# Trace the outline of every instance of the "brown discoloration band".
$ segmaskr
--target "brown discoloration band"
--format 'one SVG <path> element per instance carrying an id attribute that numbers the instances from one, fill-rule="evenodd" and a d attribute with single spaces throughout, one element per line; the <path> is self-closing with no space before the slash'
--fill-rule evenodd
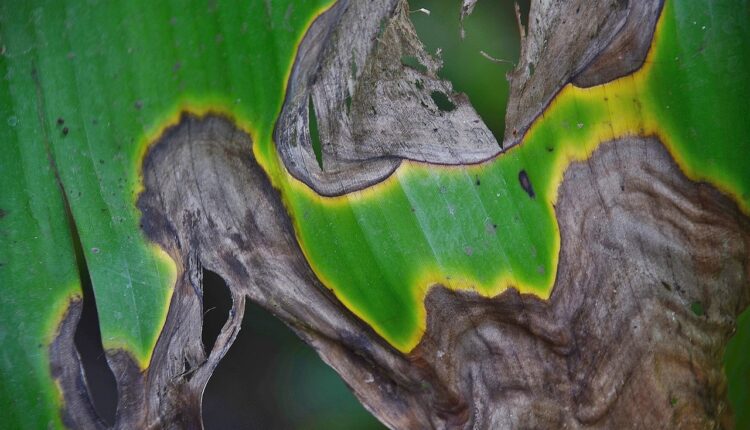
<path id="1" fill-rule="evenodd" d="M 492 299 L 435 286 L 427 296 L 428 328 L 419 345 L 408 357 L 394 350 L 339 303 L 315 277 L 299 248 L 280 197 L 253 157 L 251 139 L 222 116 L 186 116 L 151 149 L 144 165 L 145 190 L 139 200 L 145 231 L 174 257 L 181 271 L 166 323 L 148 369 L 142 374 L 124 353 L 108 353 L 121 391 L 117 428 L 161 426 L 186 429 L 200 425 L 200 396 L 209 376 L 237 334 L 247 298 L 269 309 L 310 345 L 345 379 L 369 410 L 393 428 L 593 428 L 722 426 L 729 418 L 721 356 L 738 314 L 749 303 L 750 226 L 731 201 L 710 187 L 686 180 L 662 145 L 654 139 L 627 139 L 601 145 L 588 162 L 572 164 L 560 189 L 557 209 L 563 244 L 555 288 L 549 302 L 510 290 Z M 201 341 L 200 273 L 203 266 L 225 278 L 233 296 L 234 310 L 211 352 L 203 352 Z M 97 423 L 81 391 L 74 391 L 77 365 L 66 327 L 72 327 L 76 317 L 67 317 L 52 352 L 55 374 L 64 383 L 68 420 Z M 706 315 L 696 316 L 689 308 L 694 301 L 702 302 Z"/>
<path id="2" fill-rule="evenodd" d="M 691 182 L 681 173 L 663 146 L 654 139 L 627 139 L 603 144 L 587 162 L 573 164 L 566 172 L 556 209 L 562 236 L 562 250 L 555 288 L 549 302 L 510 290 L 491 300 L 471 293 L 436 288 L 427 296 L 428 330 L 413 355 L 433 367 L 435 378 L 456 391 L 459 404 L 472 411 L 462 428 L 728 428 L 731 420 L 722 361 L 724 346 L 733 333 L 738 315 L 750 302 L 750 223 L 731 200 L 708 185 Z M 696 316 L 690 305 L 699 300 L 706 314 Z"/>

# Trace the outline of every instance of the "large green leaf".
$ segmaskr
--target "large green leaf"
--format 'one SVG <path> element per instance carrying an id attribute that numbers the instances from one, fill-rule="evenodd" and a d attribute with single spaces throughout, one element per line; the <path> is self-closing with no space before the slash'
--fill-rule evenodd
<path id="1" fill-rule="evenodd" d="M 24 427 L 33 428 L 57 427 L 61 425 L 59 416 L 60 398 L 57 391 L 53 389 L 48 357 L 48 346 L 72 295 L 80 295 L 80 286 L 71 234 L 62 197 L 48 149 L 52 134 L 60 131 L 45 127 L 39 95 L 34 89 L 35 75 L 30 67 L 25 74 L 33 91 L 25 92 L 5 79 L 0 82 L 0 108 L 3 124 L 0 128 L 0 225 L 0 304 L 0 424 L 6 428 Z M 12 71 L 3 60 L 0 71 L 6 78 Z"/>
<path id="2" fill-rule="evenodd" d="M 50 423 L 59 427 L 60 394 L 52 381 L 46 352 L 69 299 L 80 293 L 76 262 L 62 195 L 68 200 L 90 274 L 98 308 L 104 348 L 123 348 L 146 368 L 164 320 L 176 273 L 175 265 L 161 249 L 147 242 L 140 229 L 135 201 L 140 187 L 139 170 L 145 148 L 182 110 L 227 112 L 258 133 L 253 134 L 268 150 L 272 126 L 284 96 L 284 87 L 298 43 L 309 23 L 330 1 L 219 2 L 155 2 L 130 0 L 110 2 L 83 1 L 61 2 L 3 2 L 0 6 L 0 25 L 2 45 L 0 97 L 2 150 L 1 167 L 0 272 L 0 342 L 2 349 L 0 367 L 0 414 L 3 427 L 41 428 Z"/>
<path id="3" fill-rule="evenodd" d="M 4 421 L 12 427 L 59 426 L 59 394 L 51 379 L 46 352 L 68 300 L 80 291 L 70 224 L 76 225 L 97 300 L 104 347 L 128 350 L 145 369 L 165 317 L 177 269 L 164 252 L 146 241 L 140 230 L 135 200 L 140 187 L 139 168 L 146 147 L 185 110 L 200 113 L 211 111 L 227 114 L 254 137 L 256 155 L 288 203 L 303 250 L 317 273 L 338 298 L 394 346 L 406 352 L 416 344 L 424 328 L 423 294 L 433 281 L 493 296 L 511 285 L 546 298 L 553 286 L 560 243 L 552 206 L 563 170 L 573 160 L 587 158 L 600 142 L 624 135 L 659 134 L 685 172 L 693 179 L 707 181 L 727 192 L 747 211 L 750 206 L 750 172 L 747 155 L 750 126 L 744 106 L 750 94 L 747 2 L 667 1 L 646 65 L 633 75 L 587 91 L 567 85 L 516 149 L 480 166 L 447 168 L 407 162 L 386 182 L 347 197 L 322 198 L 292 178 L 279 163 L 271 138 L 296 46 L 310 21 L 332 1 L 216 2 L 123 1 L 5 2 L 0 7 L 3 82 L 0 86 L 0 108 L 3 112 L 0 210 L 0 281 L 1 407 Z M 747 401 L 748 361 L 739 357 L 748 340 L 742 346 L 732 345 L 728 359 L 732 398 Z M 523 176 L 534 188 L 534 199 L 518 182 Z M 750 423 L 748 415 L 740 415 L 740 423 Z M 488 242 L 486 231 L 497 234 Z"/>

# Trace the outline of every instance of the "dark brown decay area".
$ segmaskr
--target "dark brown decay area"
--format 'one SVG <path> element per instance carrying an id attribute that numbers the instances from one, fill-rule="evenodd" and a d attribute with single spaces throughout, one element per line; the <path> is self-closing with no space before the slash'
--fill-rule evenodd
<path id="1" fill-rule="evenodd" d="M 340 304 L 316 278 L 300 250 L 279 195 L 252 156 L 252 140 L 225 117 L 185 115 L 149 152 L 144 167 L 145 190 L 139 200 L 145 231 L 177 261 L 181 271 L 166 323 L 148 369 L 141 373 L 123 352 L 110 352 L 109 359 L 118 382 L 120 400 L 115 428 L 200 428 L 200 396 L 209 376 L 235 337 L 248 299 L 271 311 L 312 347 L 337 371 L 371 412 L 391 428 L 728 428 L 731 420 L 721 359 L 739 313 L 750 301 L 748 286 L 750 270 L 750 226 L 731 200 L 707 185 L 691 182 L 680 171 L 662 145 L 655 139 L 625 139 L 601 145 L 589 161 L 572 165 L 565 174 L 556 209 L 563 238 L 556 285 L 549 302 L 510 290 L 492 299 L 434 286 L 426 298 L 427 330 L 416 350 L 406 356 L 396 351 Z M 53 347 L 53 371 L 64 389 L 66 422 L 85 428 L 98 425 L 68 339 L 76 318 L 74 304 Z M 212 350 L 204 352 L 201 337 L 201 275 L 203 266 L 226 279 L 235 305 Z M 698 301 L 706 311 L 699 316 L 690 309 Z"/>

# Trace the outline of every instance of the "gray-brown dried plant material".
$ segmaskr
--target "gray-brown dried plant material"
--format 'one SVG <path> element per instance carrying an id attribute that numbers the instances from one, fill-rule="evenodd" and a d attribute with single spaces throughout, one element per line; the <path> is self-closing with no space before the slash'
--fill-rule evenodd
<path id="1" fill-rule="evenodd" d="M 460 22 L 461 22 L 460 32 L 462 40 L 465 36 L 465 30 L 463 26 L 465 18 L 474 12 L 473 11 L 476 5 L 478 0 L 463 0 L 461 6 Z"/>
<path id="2" fill-rule="evenodd" d="M 207 379 L 238 333 L 246 299 L 260 304 L 282 320 L 342 376 L 365 406 L 390 428 L 727 428 L 730 419 L 721 357 L 739 312 L 750 303 L 750 222 L 729 198 L 707 185 L 687 180 L 658 139 L 633 137 L 602 144 L 587 161 L 572 164 L 565 173 L 556 207 L 562 244 L 555 287 L 548 302 L 511 289 L 492 299 L 435 286 L 426 297 L 427 329 L 417 347 L 408 355 L 398 352 L 349 311 L 317 279 L 301 251 L 280 195 L 253 157 L 253 140 L 223 116 L 197 117 L 187 114 L 150 149 L 143 167 L 145 190 L 138 199 L 145 233 L 177 261 L 180 272 L 167 319 L 148 370 L 141 372 L 124 352 L 108 355 L 121 395 L 115 428 L 200 428 L 200 401 Z M 323 195 L 336 195 L 359 189 L 387 177 L 404 158 L 446 164 L 469 164 L 498 154 L 499 146 L 465 98 L 436 76 L 440 61 L 426 54 L 415 36 L 402 1 L 340 2 L 314 22 L 300 48 L 276 131 L 278 150 L 288 170 Z M 507 143 L 513 144 L 559 89 L 571 80 L 589 85 L 631 72 L 643 60 L 660 7 L 658 2 L 574 2 L 533 1 L 519 68 L 512 73 Z M 72 338 L 80 306 L 74 303 L 51 350 L 52 368 L 64 391 L 66 420 L 72 427 L 101 428 L 88 397 Z M 212 350 L 204 351 L 201 341 L 203 267 L 225 278 L 235 305 Z M 308 107 L 312 98 L 323 144 L 324 169 L 320 169 L 311 147 Z M 440 90 L 455 106 L 442 112 L 429 95 Z M 403 56 L 413 57 L 423 68 L 401 64 Z M 690 303 L 701 303 L 705 314 L 691 313 Z M 530 62 L 536 65 L 533 77 L 527 73 Z M 622 48 L 634 53 L 619 58 Z"/>
<path id="3" fill-rule="evenodd" d="M 436 76 L 443 63 L 424 50 L 408 17 L 408 6 L 405 1 L 379 0 L 370 2 L 340 1 L 314 23 L 303 40 L 291 76 L 284 105 L 276 127 L 275 138 L 280 155 L 292 175 L 306 183 L 321 195 L 340 195 L 371 185 L 389 176 L 404 159 L 443 164 L 467 164 L 485 160 L 497 154 L 501 149 L 492 134 L 469 103 L 465 95 L 454 93 L 451 83 Z M 309 99 L 314 106 L 322 147 L 323 169 L 319 167 L 312 149 L 308 113 Z M 447 108 L 437 105 L 435 98 L 446 100 Z"/>
<path id="4" fill-rule="evenodd" d="M 659 12 L 663 4 L 662 0 L 617 0 L 595 1 L 578 0 L 565 2 L 551 0 L 531 1 L 527 30 L 522 30 L 523 38 L 518 66 L 509 74 L 510 84 L 510 94 L 506 117 L 505 148 L 517 144 L 533 121 L 538 117 L 561 88 L 571 81 L 580 86 L 593 86 L 633 72 L 643 63 L 651 42 Z"/>

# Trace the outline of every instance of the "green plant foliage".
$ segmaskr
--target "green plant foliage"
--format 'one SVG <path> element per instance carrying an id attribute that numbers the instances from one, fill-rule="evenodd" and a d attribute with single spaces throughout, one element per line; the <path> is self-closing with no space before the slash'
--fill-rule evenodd
<path id="1" fill-rule="evenodd" d="M 50 376 L 47 349 L 69 300 L 80 292 L 71 225 L 77 230 L 98 306 L 104 348 L 123 348 L 146 368 L 166 313 L 177 269 L 169 257 L 142 236 L 135 201 L 140 188 L 139 168 L 146 148 L 184 111 L 226 113 L 253 137 L 256 156 L 288 203 L 302 249 L 318 275 L 343 303 L 397 348 L 407 352 L 418 342 L 424 328 L 423 296 L 434 282 L 491 296 L 511 286 L 547 298 L 553 285 L 560 243 L 553 207 L 562 173 L 570 162 L 587 158 L 601 142 L 625 135 L 658 134 L 690 178 L 710 182 L 733 196 L 746 212 L 750 206 L 749 123 L 745 106 L 750 95 L 750 51 L 747 1 L 667 0 L 650 56 L 640 72 L 586 91 L 567 85 L 517 147 L 482 165 L 450 168 L 406 162 L 389 180 L 368 189 L 338 198 L 323 198 L 289 176 L 278 160 L 271 138 L 297 44 L 311 20 L 333 1 L 142 1 L 136 0 L 54 2 L 41 0 L 0 3 L 0 103 L 1 173 L 0 214 L 0 359 L 0 414 L 7 427 L 59 427 L 60 396 Z M 740 354 L 749 347 L 750 318 L 744 316 L 739 336 L 726 355 L 732 400 L 747 402 L 750 365 Z M 739 413 L 738 425 L 750 425 L 750 415 Z"/>
<path id="2" fill-rule="evenodd" d="M 0 56 L 1 167 L 0 217 L 0 346 L 0 426 L 7 428 L 34 428 L 59 427 L 60 395 L 51 378 L 46 351 L 70 299 L 80 293 L 76 261 L 62 195 L 70 204 L 71 221 L 76 226 L 98 305 L 104 348 L 123 348 L 145 368 L 164 321 L 176 273 L 174 264 L 161 249 L 147 242 L 139 227 L 139 214 L 134 204 L 140 187 L 139 170 L 145 146 L 184 109 L 229 112 L 243 123 L 258 125 L 254 138 L 269 142 L 273 123 L 282 103 L 285 83 L 298 43 L 311 20 L 331 1 L 176 1 L 154 2 L 141 0 L 56 2 L 55 1 L 0 2 Z"/>
<path id="3" fill-rule="evenodd" d="M 0 83 L 0 113 L 3 123 L 0 127 L 0 257 L 0 428 L 42 428 L 62 426 L 58 414 L 60 400 L 52 386 L 48 355 L 48 345 L 67 306 L 69 298 L 81 292 L 71 233 L 68 226 L 64 204 L 47 151 L 47 144 L 53 131 L 39 125 L 37 102 L 34 91 L 23 95 L 4 78 Z M 9 69 L 5 61 L 0 61 L 0 76 L 8 76 Z M 19 100 L 9 104 L 7 100 Z"/>

